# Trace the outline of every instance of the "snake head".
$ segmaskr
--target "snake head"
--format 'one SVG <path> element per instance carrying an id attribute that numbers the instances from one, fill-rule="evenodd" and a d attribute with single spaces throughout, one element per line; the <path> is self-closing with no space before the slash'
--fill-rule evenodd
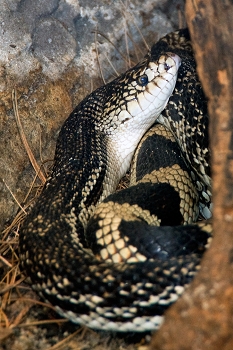
<path id="1" fill-rule="evenodd" d="M 120 126 L 124 124 L 128 125 L 132 122 L 135 126 L 145 124 L 143 135 L 150 126 L 151 126 L 162 111 L 166 106 L 167 102 L 173 91 L 175 86 L 179 67 L 181 63 L 179 56 L 173 53 L 166 53 L 161 55 L 158 59 L 154 60 L 152 55 L 148 54 L 144 59 L 135 66 L 109 84 L 110 94 L 105 106 L 106 115 L 102 115 L 104 119 L 108 120 L 108 127 L 111 122 Z"/>
<path id="2" fill-rule="evenodd" d="M 181 61 L 178 55 L 171 53 L 164 53 L 155 60 L 153 55 L 149 54 L 140 62 L 121 76 L 105 86 L 109 93 L 109 97 L 104 105 L 103 112 L 101 119 L 98 123 L 98 128 L 102 128 L 109 139 L 108 142 L 115 154 L 116 159 L 122 171 L 118 172 L 122 175 L 129 166 L 133 154 L 140 140 L 145 133 L 152 125 L 166 106 L 169 98 L 174 90 Z"/>

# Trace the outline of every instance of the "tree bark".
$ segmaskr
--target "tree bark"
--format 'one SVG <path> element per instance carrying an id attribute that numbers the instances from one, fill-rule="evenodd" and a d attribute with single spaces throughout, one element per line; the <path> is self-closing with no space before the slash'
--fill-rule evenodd
<path id="1" fill-rule="evenodd" d="M 162 350 L 200 350 L 204 349 L 219 350 L 233 350 L 233 203 L 233 67 L 233 2 L 229 0 L 186 0 L 186 17 L 191 36 L 197 63 L 198 73 L 205 92 L 209 100 L 208 104 L 210 123 L 209 133 L 211 142 L 213 191 L 213 225 L 214 237 L 210 248 L 203 259 L 201 271 L 179 301 L 167 312 L 165 322 L 159 331 L 154 335 L 151 345 L 151 349 Z"/>

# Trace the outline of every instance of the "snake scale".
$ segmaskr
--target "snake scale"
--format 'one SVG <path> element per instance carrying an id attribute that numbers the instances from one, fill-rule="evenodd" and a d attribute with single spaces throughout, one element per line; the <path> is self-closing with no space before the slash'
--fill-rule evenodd
<path id="1" fill-rule="evenodd" d="M 162 321 L 164 311 L 180 296 L 199 268 L 200 261 L 210 237 L 206 226 L 192 224 L 200 217 L 210 218 L 211 191 L 208 140 L 208 125 L 207 104 L 196 71 L 196 67 L 188 31 L 184 29 L 167 35 L 154 45 L 142 61 L 114 80 L 91 93 L 74 110 L 64 124 L 58 137 L 53 168 L 40 196 L 21 227 L 19 248 L 22 271 L 28 276 L 35 291 L 44 299 L 53 305 L 58 313 L 74 322 L 95 329 L 124 332 L 132 331 L 141 332 L 157 329 Z M 134 152 L 135 154 L 131 167 L 131 187 L 113 194 L 119 181 L 129 168 Z"/>

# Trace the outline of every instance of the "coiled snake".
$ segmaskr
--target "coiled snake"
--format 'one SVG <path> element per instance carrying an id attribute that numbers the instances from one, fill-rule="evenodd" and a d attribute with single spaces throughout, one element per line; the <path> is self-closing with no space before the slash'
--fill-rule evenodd
<path id="1" fill-rule="evenodd" d="M 191 225 L 201 213 L 204 217 L 210 216 L 210 181 L 208 139 L 208 120 L 206 102 L 196 72 L 188 31 L 184 29 L 167 35 L 158 42 L 141 62 L 116 79 L 87 96 L 75 109 L 65 122 L 58 138 L 53 169 L 36 204 L 26 218 L 20 232 L 20 257 L 22 270 L 30 277 L 33 288 L 46 300 L 54 305 L 58 313 L 79 324 L 83 324 L 95 329 L 121 331 L 146 331 L 159 328 L 165 309 L 174 302 L 194 276 L 210 235 L 198 225 Z M 159 122 L 144 137 L 137 149 L 132 168 L 131 187 L 112 195 L 120 179 L 128 169 L 134 152 L 142 137 L 155 121 Z"/>

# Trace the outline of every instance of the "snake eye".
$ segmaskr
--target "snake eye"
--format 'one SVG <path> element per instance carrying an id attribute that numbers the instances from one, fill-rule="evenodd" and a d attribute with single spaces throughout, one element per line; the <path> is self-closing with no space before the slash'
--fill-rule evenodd
<path id="1" fill-rule="evenodd" d="M 137 83 L 141 86 L 146 86 L 148 83 L 148 76 L 146 74 L 142 74 L 144 75 L 139 76 L 137 80 Z"/>

